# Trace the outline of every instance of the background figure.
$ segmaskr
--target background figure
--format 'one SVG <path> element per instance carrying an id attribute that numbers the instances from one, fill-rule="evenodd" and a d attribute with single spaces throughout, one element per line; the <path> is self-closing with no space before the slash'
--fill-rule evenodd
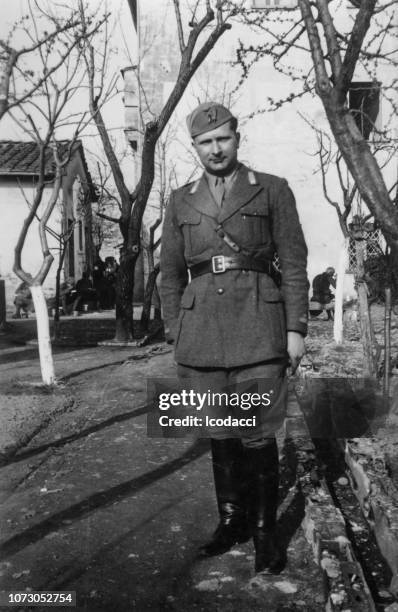
<path id="1" fill-rule="evenodd" d="M 22 309 L 25 318 L 28 318 L 29 312 L 34 312 L 33 302 L 31 292 L 28 284 L 24 281 L 16 288 L 14 303 L 16 310 L 12 318 L 17 319 L 22 318 L 21 311 Z"/>
<path id="2" fill-rule="evenodd" d="M 99 303 L 100 308 L 106 308 L 105 301 L 105 275 L 106 265 L 105 263 L 98 254 L 94 262 L 93 269 L 92 277 L 93 281 L 93 286 L 96 292 Z"/>
<path id="3" fill-rule="evenodd" d="M 369 303 L 384 303 L 385 299 L 385 289 L 389 286 L 390 280 L 390 275 L 387 256 L 384 253 L 370 254 L 364 262 L 364 277 L 368 290 L 368 295 Z"/>
<path id="4" fill-rule="evenodd" d="M 73 305 L 76 297 L 74 290 L 74 285 L 73 278 L 69 278 L 60 284 L 60 293 L 59 295 L 60 299 L 60 303 L 62 307 L 63 313 L 66 315 L 71 313 L 73 309 Z"/>
<path id="5" fill-rule="evenodd" d="M 91 305 L 89 304 L 94 304 L 94 308 L 98 310 L 98 297 L 96 292 L 94 288 L 88 272 L 84 271 L 81 279 L 77 281 L 75 289 L 76 292 L 74 301 L 73 308 L 74 313 L 78 313 L 82 308 L 84 304 Z"/>
<path id="6" fill-rule="evenodd" d="M 328 267 L 326 271 L 314 277 L 312 285 L 313 291 L 313 295 L 310 301 L 310 314 L 317 317 L 324 310 L 326 310 L 328 320 L 332 320 L 334 317 L 334 294 L 331 292 L 330 287 L 336 288 L 336 280 L 335 269 L 332 267 Z"/>
<path id="7" fill-rule="evenodd" d="M 115 257 L 109 256 L 105 258 L 105 267 L 103 288 L 104 294 L 104 304 L 103 308 L 108 309 L 112 309 L 115 307 L 116 291 L 116 283 L 117 273 L 119 266 L 117 263 Z"/>
<path id="8" fill-rule="evenodd" d="M 62 313 L 66 315 L 71 313 L 73 304 L 76 296 L 76 292 L 74 289 L 74 283 L 73 278 L 69 278 L 60 283 L 59 291 L 59 307 L 62 308 Z M 55 295 L 46 299 L 49 315 L 53 310 L 55 314 L 56 302 L 56 297 Z"/>

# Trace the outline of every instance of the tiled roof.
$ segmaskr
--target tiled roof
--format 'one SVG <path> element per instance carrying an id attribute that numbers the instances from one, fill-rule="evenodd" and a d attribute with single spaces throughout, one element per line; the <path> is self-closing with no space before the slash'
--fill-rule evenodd
<path id="1" fill-rule="evenodd" d="M 8 141 L 0 140 L 0 176 L 6 176 L 39 175 L 39 147 L 37 143 L 29 141 Z M 97 199 L 94 186 L 87 165 L 81 141 L 77 140 L 74 146 L 75 150 L 79 150 L 90 187 L 91 196 L 93 202 Z M 55 168 L 52 150 L 48 148 L 45 153 L 45 173 L 47 179 L 54 175 Z M 63 150 L 66 151 L 70 141 L 60 141 L 58 145 L 60 149 L 61 158 Z"/>
<path id="2" fill-rule="evenodd" d="M 0 174 L 30 174 L 34 175 L 39 173 L 39 147 L 37 143 L 33 142 L 0 141 Z M 48 148 L 45 154 L 45 169 L 46 175 L 51 174 L 55 171 L 52 150 Z M 67 143 L 63 142 L 62 145 L 65 147 Z"/>

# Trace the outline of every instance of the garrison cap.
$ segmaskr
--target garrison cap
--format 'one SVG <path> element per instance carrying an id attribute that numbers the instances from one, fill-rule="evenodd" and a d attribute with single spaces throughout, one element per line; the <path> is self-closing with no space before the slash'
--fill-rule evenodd
<path id="1" fill-rule="evenodd" d="M 215 102 L 210 101 L 201 104 L 186 118 L 187 126 L 192 138 L 214 129 L 224 124 L 234 118 L 234 117 L 228 109 L 222 105 Z"/>

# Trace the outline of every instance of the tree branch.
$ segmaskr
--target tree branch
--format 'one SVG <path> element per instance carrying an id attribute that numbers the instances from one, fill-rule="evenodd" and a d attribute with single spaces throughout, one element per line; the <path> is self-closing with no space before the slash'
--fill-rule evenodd
<path id="1" fill-rule="evenodd" d="M 39 181 L 37 185 L 33 204 L 29 212 L 27 217 L 24 221 L 18 239 L 14 252 L 14 261 L 13 270 L 18 277 L 29 282 L 29 284 L 32 280 L 32 276 L 23 271 L 21 259 L 22 255 L 22 251 L 30 225 L 34 219 L 42 199 L 45 185 L 44 181 L 45 169 L 45 144 L 39 144 Z"/>
<path id="2" fill-rule="evenodd" d="M 211 23 L 215 17 L 214 12 L 211 8 L 210 4 L 207 2 L 207 10 L 205 16 L 191 29 L 185 51 L 183 55 L 184 60 L 181 64 L 181 68 L 184 68 L 190 64 L 196 43 L 199 36 L 205 28 L 205 27 Z"/>
<path id="3" fill-rule="evenodd" d="M 325 39 L 327 44 L 330 64 L 332 69 L 332 73 L 334 78 L 334 83 L 339 78 L 341 70 L 342 64 L 340 53 L 340 51 L 337 40 L 335 27 L 330 14 L 327 0 L 317 0 L 317 5 L 320 19 L 324 29 Z"/>
<path id="4" fill-rule="evenodd" d="M 95 214 L 99 217 L 114 223 L 120 224 L 121 219 L 120 218 L 118 219 L 110 216 L 104 213 L 103 213 L 96 211 Z"/>
<path id="5" fill-rule="evenodd" d="M 331 90 L 331 84 L 327 72 L 323 55 L 321 42 L 317 28 L 315 19 L 312 12 L 310 0 L 298 0 L 298 4 L 305 24 L 309 41 L 316 77 L 316 89 L 321 97 L 329 94 Z"/>
<path id="6" fill-rule="evenodd" d="M 49 249 L 48 246 L 46 227 L 51 214 L 58 200 L 62 182 L 62 166 L 56 162 L 56 174 L 51 195 L 48 202 L 39 224 L 39 234 L 43 257 L 43 261 L 39 270 L 33 279 L 33 283 L 41 285 L 44 281 L 51 267 L 54 258 Z"/>
<path id="7" fill-rule="evenodd" d="M 181 14 L 179 3 L 179 0 L 173 0 L 174 7 L 175 11 L 177 26 L 178 36 L 181 55 L 183 55 L 185 51 L 186 46 L 185 45 L 184 35 L 182 23 Z"/>
<path id="8" fill-rule="evenodd" d="M 345 55 L 343 61 L 342 68 L 339 79 L 337 80 L 336 87 L 340 101 L 343 102 L 345 98 L 353 77 L 355 68 L 360 54 L 364 39 L 369 29 L 371 19 L 374 13 L 377 0 L 361 0 L 360 7 L 356 17 L 348 43 Z"/>
<path id="9" fill-rule="evenodd" d="M 89 105 L 91 115 L 97 127 L 108 162 L 110 166 L 115 183 L 121 200 L 122 208 L 122 216 L 129 216 L 131 208 L 131 203 L 130 194 L 125 183 L 121 168 L 115 153 L 98 104 L 98 96 L 95 96 L 94 89 L 95 65 L 94 52 L 94 48 L 90 45 L 88 49 L 88 58 L 86 54 L 84 55 L 89 79 Z"/>

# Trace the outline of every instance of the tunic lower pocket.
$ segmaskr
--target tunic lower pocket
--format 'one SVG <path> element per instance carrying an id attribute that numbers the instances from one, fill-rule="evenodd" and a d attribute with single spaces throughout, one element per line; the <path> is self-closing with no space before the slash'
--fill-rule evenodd
<path id="1" fill-rule="evenodd" d="M 194 305 L 195 299 L 195 295 L 192 291 L 189 285 L 182 296 L 180 304 L 180 311 L 177 326 L 177 330 L 175 344 L 177 345 L 179 341 L 181 333 L 183 322 L 185 315 L 188 311 L 192 310 Z"/>
<path id="2" fill-rule="evenodd" d="M 263 290 L 261 298 L 264 303 L 265 311 L 265 315 L 271 339 L 276 348 L 285 347 L 287 338 L 284 306 L 282 294 L 278 288 L 269 288 Z"/>

